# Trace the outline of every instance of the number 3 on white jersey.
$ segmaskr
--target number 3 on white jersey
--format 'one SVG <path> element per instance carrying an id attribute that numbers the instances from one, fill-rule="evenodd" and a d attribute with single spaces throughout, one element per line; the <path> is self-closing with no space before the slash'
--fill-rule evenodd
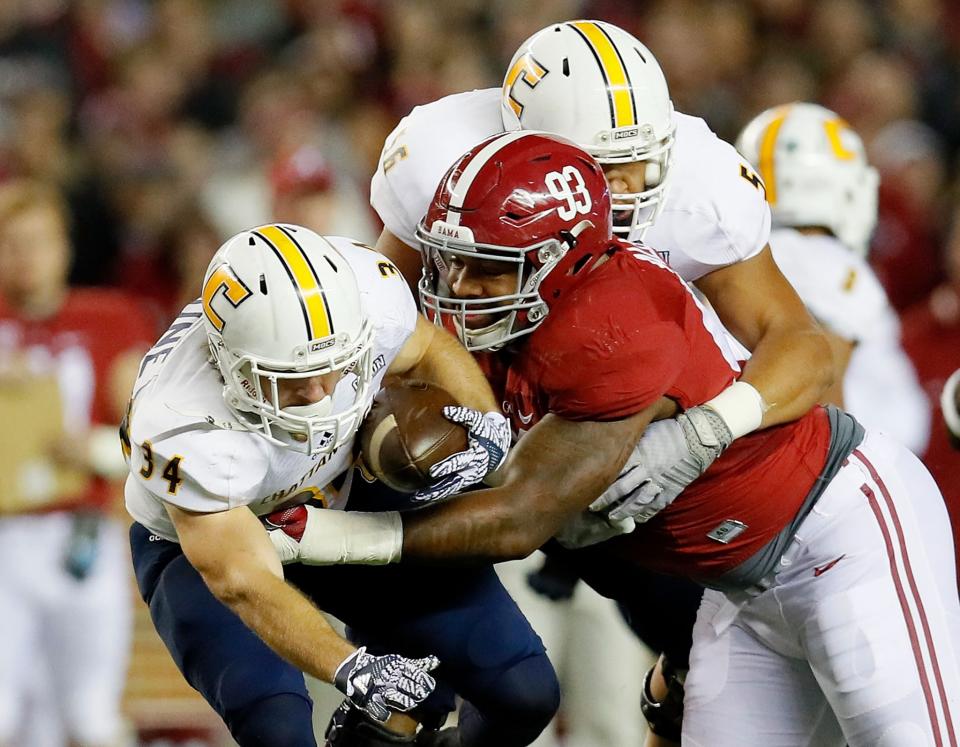
<path id="1" fill-rule="evenodd" d="M 572 220 L 577 213 L 588 214 L 592 208 L 592 199 L 586 188 L 581 174 L 575 167 L 568 165 L 560 171 L 549 172 L 546 176 L 546 184 L 552 196 L 567 203 L 557 208 L 559 217 L 563 220 Z"/>

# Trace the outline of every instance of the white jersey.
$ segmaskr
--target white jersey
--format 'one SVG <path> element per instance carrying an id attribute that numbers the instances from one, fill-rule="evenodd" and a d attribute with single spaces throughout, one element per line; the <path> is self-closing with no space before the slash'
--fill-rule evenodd
<path id="1" fill-rule="evenodd" d="M 687 281 L 693 281 L 712 270 L 755 256 L 766 246 L 770 229 L 770 214 L 760 180 L 732 146 L 718 138 L 701 119 L 675 112 L 676 142 L 667 195 L 662 212 L 643 240 Z M 414 249 L 419 249 L 415 236 L 416 225 L 425 214 L 448 167 L 485 138 L 504 131 L 500 116 L 500 88 L 495 88 L 452 95 L 413 109 L 387 138 L 379 164 L 371 183 L 371 203 L 389 231 Z"/>
<path id="2" fill-rule="evenodd" d="M 913 367 L 901 346 L 899 322 L 878 279 L 867 262 L 832 236 L 803 234 L 791 228 L 778 228 L 771 233 L 770 244 L 776 262 L 812 314 L 831 332 L 856 344 L 843 381 L 844 406 L 869 430 L 884 431 L 916 453 L 923 452 L 929 433 L 929 408 Z"/>
<path id="3" fill-rule="evenodd" d="M 131 446 L 130 471 L 125 487 L 126 507 L 131 516 L 153 533 L 172 542 L 178 539 L 163 502 L 194 512 L 218 512 L 246 505 L 259 517 L 280 507 L 317 499 L 330 508 L 343 508 L 344 499 L 330 486 L 353 462 L 353 438 L 331 453 L 312 456 L 276 445 L 247 429 L 223 399 L 223 383 L 219 370 L 211 361 L 199 300 L 187 306 L 142 362 L 126 426 Z M 415 303 L 404 280 L 385 257 L 348 239 L 330 239 L 351 265 L 361 290 L 362 307 L 373 323 L 373 381 L 368 394 L 371 403 L 385 372 L 415 328 L 417 316 Z M 334 412 L 353 403 L 355 375 L 347 373 L 339 382 L 333 396 Z"/>

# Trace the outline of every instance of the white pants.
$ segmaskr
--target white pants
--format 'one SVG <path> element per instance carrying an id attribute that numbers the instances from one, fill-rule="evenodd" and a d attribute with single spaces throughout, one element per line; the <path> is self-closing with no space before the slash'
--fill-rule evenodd
<path id="1" fill-rule="evenodd" d="M 928 472 L 909 451 L 880 434 L 871 433 L 848 460 L 797 531 L 767 589 L 731 594 L 707 591 L 698 614 L 686 690 L 683 744 L 695 747 L 827 747 L 847 744 L 853 747 L 957 746 L 960 733 L 960 616 L 950 524 L 939 490 Z"/>
<path id="2" fill-rule="evenodd" d="M 106 521 L 100 528 L 99 554 L 88 578 L 78 582 L 63 569 L 62 562 L 73 519 L 67 512 L 0 519 L 0 744 L 12 743 L 16 734 L 30 733 L 25 720 L 31 703 L 55 706 L 57 712 L 43 716 L 58 719 L 66 735 L 83 744 L 104 744 L 116 738 L 121 728 L 120 704 L 128 663 L 131 633 L 131 590 L 128 578 L 130 565 L 123 526 L 115 521 Z M 36 698 L 37 683 L 51 690 Z M 29 718 L 37 718 L 35 709 Z"/>

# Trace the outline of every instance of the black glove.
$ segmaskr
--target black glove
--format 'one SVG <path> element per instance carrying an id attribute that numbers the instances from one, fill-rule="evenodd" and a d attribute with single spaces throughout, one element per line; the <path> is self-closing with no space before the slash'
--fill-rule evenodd
<path id="1" fill-rule="evenodd" d="M 529 586 L 539 594 L 553 601 L 561 601 L 570 599 L 580 578 L 579 573 L 567 562 L 562 559 L 548 555 L 539 569 L 528 574 L 527 579 Z"/>
<path id="2" fill-rule="evenodd" d="M 428 672 L 437 667 L 440 661 L 432 655 L 421 659 L 411 659 L 395 654 L 376 656 L 366 653 L 366 647 L 360 647 L 339 665 L 335 673 L 334 684 L 356 706 L 378 721 L 385 722 L 392 711 L 399 712 L 409 711 L 424 701 L 436 688 L 436 681 Z"/>
<path id="3" fill-rule="evenodd" d="M 78 581 L 84 580 L 89 574 L 95 564 L 99 551 L 99 535 L 102 518 L 99 513 L 92 511 L 79 511 L 73 515 L 72 520 L 71 532 L 67 542 L 62 562 L 64 569 Z"/>

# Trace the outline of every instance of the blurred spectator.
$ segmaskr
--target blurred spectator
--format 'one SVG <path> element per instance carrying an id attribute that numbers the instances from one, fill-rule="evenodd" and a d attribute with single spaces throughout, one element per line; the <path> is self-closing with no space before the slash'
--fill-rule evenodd
<path id="1" fill-rule="evenodd" d="M 953 522 L 955 542 L 960 542 L 960 459 L 951 446 L 940 409 L 940 394 L 948 378 L 960 365 L 960 208 L 954 214 L 953 227 L 945 246 L 944 265 L 948 279 L 932 291 L 927 298 L 905 312 L 903 319 L 903 345 L 913 362 L 930 403 L 934 425 L 923 460 L 943 492 Z"/>
<path id="2" fill-rule="evenodd" d="M 335 178 L 333 171 L 318 146 L 304 145 L 288 156 L 279 158 L 273 165 L 270 176 L 273 198 L 273 218 L 278 221 L 287 222 L 305 226 L 323 235 L 339 235 L 365 238 L 372 242 L 373 222 L 364 200 L 350 186 Z"/>
<path id="3" fill-rule="evenodd" d="M 869 146 L 870 156 L 881 174 L 880 217 L 870 260 L 886 289 L 894 307 L 901 310 L 925 297 L 942 277 L 939 259 L 940 233 L 946 188 L 946 177 L 944 153 L 939 139 L 933 130 L 919 122 L 898 120 L 882 128 L 875 136 Z"/>
<path id="4" fill-rule="evenodd" d="M 167 229 L 161 236 L 161 260 L 171 281 L 165 286 L 166 296 L 157 300 L 158 324 L 162 328 L 170 324 L 184 306 L 198 298 L 201 290 L 198 279 L 202 279 L 212 257 L 225 239 L 200 207 L 190 206 L 176 216 Z"/>
<path id="5" fill-rule="evenodd" d="M 122 416 L 140 356 L 153 339 L 153 329 L 133 301 L 109 290 L 71 290 L 67 284 L 70 255 L 67 207 L 55 188 L 32 182 L 11 182 L 0 188 L 0 397 L 5 426 L 0 437 L 0 602 L 4 623 L 0 646 L 0 743 L 11 744 L 27 725 L 23 721 L 29 689 L 41 681 L 51 689 L 39 700 L 56 710 L 30 717 L 55 720 L 71 742 L 91 747 L 114 745 L 121 732 L 120 704 L 130 640 L 130 608 L 123 525 L 108 515 L 117 489 L 113 481 L 126 471 L 117 446 L 116 425 Z"/>

